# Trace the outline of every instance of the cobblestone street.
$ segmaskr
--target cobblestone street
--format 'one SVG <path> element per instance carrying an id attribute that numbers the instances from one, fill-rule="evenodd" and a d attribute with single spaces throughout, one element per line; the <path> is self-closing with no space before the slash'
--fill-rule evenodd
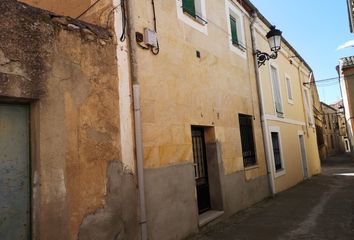
<path id="1" fill-rule="evenodd" d="M 354 239 L 354 164 L 349 155 L 343 155 L 327 159 L 323 164 L 321 175 L 312 178 L 302 183 L 291 189 L 277 195 L 273 199 L 268 199 L 220 223 L 204 228 L 199 234 L 187 239 L 192 240 L 279 240 L 293 239 L 330 240 L 338 239 L 339 240 Z"/>

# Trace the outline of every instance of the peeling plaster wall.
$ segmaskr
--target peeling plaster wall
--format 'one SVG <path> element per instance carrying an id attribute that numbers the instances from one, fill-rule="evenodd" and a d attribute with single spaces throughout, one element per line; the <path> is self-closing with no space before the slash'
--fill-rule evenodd
<path id="1" fill-rule="evenodd" d="M 31 105 L 32 179 L 33 239 L 136 239 L 138 231 L 137 218 L 137 200 L 135 175 L 122 165 L 121 154 L 118 84 L 115 43 L 109 32 L 104 29 L 63 17 L 52 16 L 48 13 L 11 0 L 1 0 L 0 10 L 3 14 L 0 24 L 0 101 L 25 102 Z"/>

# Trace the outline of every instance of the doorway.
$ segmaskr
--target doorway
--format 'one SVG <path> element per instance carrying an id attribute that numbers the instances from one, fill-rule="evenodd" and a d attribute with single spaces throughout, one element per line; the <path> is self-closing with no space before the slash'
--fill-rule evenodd
<path id="1" fill-rule="evenodd" d="M 206 148 L 204 132 L 204 127 L 192 127 L 192 139 L 193 151 L 194 167 L 196 184 L 197 194 L 198 209 L 199 215 L 211 209 L 210 192 L 209 186 L 208 171 L 208 167 L 206 153 Z"/>
<path id="2" fill-rule="evenodd" d="M 304 178 L 306 179 L 308 178 L 308 174 L 307 159 L 305 145 L 304 139 L 304 135 L 302 134 L 299 135 L 299 139 L 301 155 L 303 170 Z"/>
<path id="3" fill-rule="evenodd" d="M 15 239 L 22 240 L 26 240 L 30 239 L 30 167 L 29 132 L 29 109 L 27 105 L 3 104 L 0 103 L 0 194 L 0 239 L 5 240 L 10 240 Z"/>

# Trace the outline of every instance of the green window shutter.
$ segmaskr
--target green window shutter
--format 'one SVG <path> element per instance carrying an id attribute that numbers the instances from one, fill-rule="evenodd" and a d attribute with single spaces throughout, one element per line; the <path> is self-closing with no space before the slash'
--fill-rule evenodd
<path id="1" fill-rule="evenodd" d="M 183 0 L 182 5 L 183 11 L 188 13 L 190 15 L 194 17 L 196 17 L 195 2 L 195 0 Z"/>
<path id="2" fill-rule="evenodd" d="M 237 45 L 239 44 L 237 32 L 237 26 L 236 19 L 234 17 L 230 16 L 230 24 L 231 30 L 232 42 L 233 44 L 237 44 Z"/>

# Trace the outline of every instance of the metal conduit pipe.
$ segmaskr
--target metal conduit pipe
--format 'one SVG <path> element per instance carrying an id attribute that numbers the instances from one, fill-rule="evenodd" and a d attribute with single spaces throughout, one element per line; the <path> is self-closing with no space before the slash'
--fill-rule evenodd
<path id="1" fill-rule="evenodd" d="M 251 34 L 252 46 L 254 61 L 255 74 L 256 78 L 257 92 L 258 99 L 260 112 L 260 116 L 261 124 L 263 139 L 265 147 L 265 151 L 269 184 L 270 186 L 270 191 L 273 197 L 275 194 L 275 190 L 274 175 L 272 159 L 270 149 L 270 141 L 267 130 L 268 126 L 265 118 L 264 101 L 263 102 L 264 97 L 261 88 L 260 76 L 259 72 L 258 63 L 256 55 L 257 46 L 256 41 L 256 35 L 255 24 L 258 18 L 256 11 L 252 14 L 250 27 L 251 29 Z"/>
<path id="2" fill-rule="evenodd" d="M 133 103 L 134 107 L 135 147 L 136 152 L 137 172 L 138 181 L 139 197 L 139 211 L 140 238 L 142 240 L 148 240 L 147 227 L 146 209 L 145 196 L 144 166 L 143 153 L 141 122 L 140 97 L 140 89 L 138 77 L 137 66 L 137 62 L 136 53 L 137 49 L 135 43 L 135 29 L 131 17 L 134 16 L 133 7 L 131 4 L 131 1 L 126 1 L 127 13 L 127 26 L 129 51 L 130 55 L 130 63 L 131 75 L 133 86 Z"/>

